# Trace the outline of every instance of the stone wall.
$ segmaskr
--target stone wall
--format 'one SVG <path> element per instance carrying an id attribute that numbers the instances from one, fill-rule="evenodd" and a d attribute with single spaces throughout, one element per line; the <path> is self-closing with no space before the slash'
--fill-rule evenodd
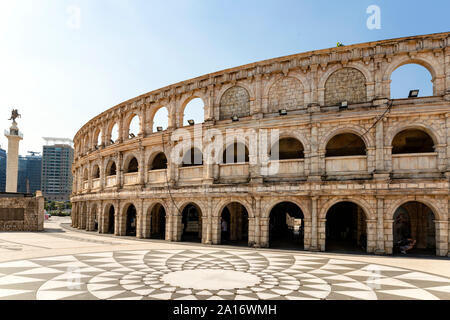
<path id="1" fill-rule="evenodd" d="M 278 80 L 271 88 L 269 92 L 269 112 L 277 112 L 281 109 L 291 110 L 295 110 L 304 107 L 303 91 L 303 87 L 300 81 L 292 77 L 285 77 Z"/>
<path id="2" fill-rule="evenodd" d="M 346 101 L 350 104 L 357 103 L 366 102 L 367 98 L 366 91 L 366 80 L 363 74 L 358 70 L 354 68 L 342 68 L 342 69 L 335 71 L 328 79 L 325 86 L 325 105 L 335 105 L 341 103 L 342 101 Z"/>
<path id="3" fill-rule="evenodd" d="M 234 86 L 226 91 L 222 97 L 220 103 L 220 120 L 228 119 L 235 115 L 239 117 L 245 117 L 250 115 L 250 99 L 247 90 L 242 87 L 238 86 Z"/>
<path id="4" fill-rule="evenodd" d="M 44 198 L 40 192 L 36 197 L 28 197 L 21 194 L 4 194 L 0 195 L 0 232 L 9 231 L 43 231 L 44 215 Z"/>

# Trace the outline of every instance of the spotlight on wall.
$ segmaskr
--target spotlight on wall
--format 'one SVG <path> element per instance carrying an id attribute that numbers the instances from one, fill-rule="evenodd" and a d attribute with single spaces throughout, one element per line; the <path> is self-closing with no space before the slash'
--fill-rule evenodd
<path id="1" fill-rule="evenodd" d="M 112 139 L 110 139 L 110 143 L 113 144 L 116 142 Z"/>
<path id="2" fill-rule="evenodd" d="M 418 97 L 419 93 L 419 89 L 414 89 L 416 90 L 410 90 L 408 98 L 414 98 Z"/>
<path id="3" fill-rule="evenodd" d="M 348 108 L 348 101 L 342 101 L 339 107 L 340 110 L 344 110 Z"/>
<path id="4" fill-rule="evenodd" d="M 233 122 L 239 121 L 239 119 L 237 115 L 233 115 L 231 118 Z"/>
<path id="5" fill-rule="evenodd" d="M 129 136 L 131 138 L 135 138 L 135 135 L 132 133 L 130 133 Z"/>
<path id="6" fill-rule="evenodd" d="M 191 127 L 192 126 L 195 124 L 194 120 L 190 119 L 189 121 L 188 119 L 188 123 Z"/>
<path id="7" fill-rule="evenodd" d="M 157 127 L 157 131 L 160 132 L 164 131 L 163 130 L 163 127 Z"/>
<path id="8" fill-rule="evenodd" d="M 287 110 L 285 109 L 280 109 L 279 112 L 279 114 L 283 116 L 286 115 L 287 115 Z"/>

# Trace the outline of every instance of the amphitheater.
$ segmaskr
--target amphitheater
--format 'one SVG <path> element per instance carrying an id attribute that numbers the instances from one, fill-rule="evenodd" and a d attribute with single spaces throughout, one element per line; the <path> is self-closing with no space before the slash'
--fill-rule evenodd
<path id="1" fill-rule="evenodd" d="M 131 99 L 105 111 L 86 123 L 74 136 L 75 158 L 73 166 L 72 227 L 94 232 L 141 238 L 258 247 L 286 248 L 313 251 L 362 251 L 375 254 L 396 254 L 398 240 L 408 237 L 416 239 L 415 253 L 449 256 L 450 160 L 450 32 L 350 45 L 297 54 L 258 62 L 209 74 L 174 84 Z M 426 68 L 432 76 L 433 96 L 391 99 L 391 73 L 405 64 L 417 64 Z M 204 123 L 185 125 L 185 108 L 194 99 L 201 99 L 204 107 Z M 168 127 L 155 128 L 154 116 L 163 107 L 168 113 Z M 132 119 L 139 119 L 140 129 L 136 134 L 129 133 Z M 112 137 L 117 127 L 117 138 Z"/>

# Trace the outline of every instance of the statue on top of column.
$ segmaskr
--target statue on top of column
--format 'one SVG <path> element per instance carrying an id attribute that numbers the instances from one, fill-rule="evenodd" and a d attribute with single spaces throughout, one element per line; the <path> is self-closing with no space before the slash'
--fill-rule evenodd
<path id="1" fill-rule="evenodd" d="M 7 120 L 13 120 L 14 123 L 16 118 L 21 118 L 21 116 L 18 111 L 18 109 L 12 109 L 11 116 L 11 118 Z"/>

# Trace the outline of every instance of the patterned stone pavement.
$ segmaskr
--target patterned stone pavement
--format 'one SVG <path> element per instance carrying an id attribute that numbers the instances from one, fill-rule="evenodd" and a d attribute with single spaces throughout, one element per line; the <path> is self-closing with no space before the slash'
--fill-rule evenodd
<path id="1" fill-rule="evenodd" d="M 299 300 L 324 299 L 336 300 L 347 299 L 424 299 L 429 300 L 450 299 L 450 278 L 430 274 L 401 268 L 309 254 L 299 254 L 249 250 L 213 249 L 188 249 L 115 251 L 47 257 L 0 263 L 0 299 L 32 299 L 45 300 L 68 299 L 193 299 L 239 300 L 260 299 L 264 300 L 277 299 Z"/>

